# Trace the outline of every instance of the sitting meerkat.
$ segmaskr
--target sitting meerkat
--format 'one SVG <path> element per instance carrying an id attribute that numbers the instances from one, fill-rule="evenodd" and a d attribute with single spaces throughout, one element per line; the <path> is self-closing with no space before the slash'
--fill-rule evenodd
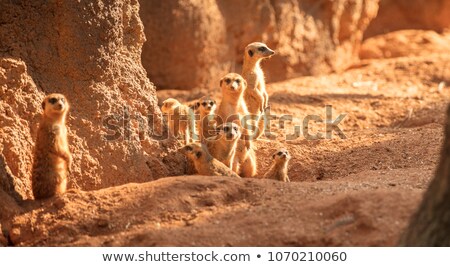
<path id="1" fill-rule="evenodd" d="M 246 88 L 247 84 L 240 74 L 233 73 L 229 73 L 223 77 L 220 81 L 220 85 L 222 92 L 222 99 L 216 112 L 217 118 L 216 118 L 219 125 L 224 123 L 231 122 L 241 125 L 241 118 L 249 113 L 243 98 L 243 94 Z"/>
<path id="2" fill-rule="evenodd" d="M 195 133 L 195 120 L 194 111 L 188 107 L 182 104 L 178 100 L 171 98 L 164 100 L 162 105 L 161 110 L 167 116 L 169 131 L 170 135 L 177 137 L 179 133 L 182 133 L 184 136 L 185 145 L 189 143 L 191 138 L 191 134 L 194 135 Z"/>
<path id="3" fill-rule="evenodd" d="M 235 155 L 236 151 L 236 147 L 241 135 L 240 128 L 237 124 L 230 122 L 224 124 L 220 125 L 216 128 L 217 131 L 217 135 L 206 139 L 206 142 L 209 153 L 215 158 L 223 163 L 232 170 Z"/>
<path id="4" fill-rule="evenodd" d="M 285 182 L 290 182 L 290 180 L 288 176 L 288 163 L 291 158 L 290 154 L 289 153 L 286 149 L 280 149 L 272 156 L 273 158 L 273 162 L 269 169 L 263 177 L 265 179 L 272 179 Z"/>
<path id="5" fill-rule="evenodd" d="M 233 166 L 233 170 L 237 173 L 242 177 L 250 178 L 255 176 L 257 172 L 256 155 L 252 143 L 248 140 L 243 140 L 241 137 L 238 141 L 235 154 Z"/>
<path id="6" fill-rule="evenodd" d="M 196 113 L 200 115 L 196 123 L 196 128 L 198 132 L 201 141 L 214 135 L 214 127 L 213 123 L 214 119 L 214 115 L 216 108 L 216 101 L 207 96 L 200 98 L 196 103 Z"/>
<path id="7" fill-rule="evenodd" d="M 240 178 L 239 176 L 224 164 L 211 156 L 204 144 L 193 143 L 188 145 L 187 145 L 180 149 L 180 152 L 184 153 L 187 157 L 193 161 L 195 168 L 200 175 L 213 176 L 227 176 L 231 177 Z"/>
<path id="8" fill-rule="evenodd" d="M 69 103 L 63 94 L 51 94 L 46 96 L 42 103 L 43 112 L 39 127 L 35 147 L 32 174 L 32 189 L 35 200 L 64 194 L 67 187 L 67 176 L 70 171 L 72 162 L 72 157 L 69 148 L 67 136 L 66 118 L 69 110 Z"/>
<path id="9" fill-rule="evenodd" d="M 264 59 L 269 58 L 276 53 L 268 47 L 265 43 L 255 42 L 250 44 L 245 49 L 242 76 L 247 82 L 247 89 L 244 94 L 244 98 L 248 111 L 252 114 L 261 114 L 268 105 L 269 98 L 266 89 L 264 73 L 259 63 Z"/>

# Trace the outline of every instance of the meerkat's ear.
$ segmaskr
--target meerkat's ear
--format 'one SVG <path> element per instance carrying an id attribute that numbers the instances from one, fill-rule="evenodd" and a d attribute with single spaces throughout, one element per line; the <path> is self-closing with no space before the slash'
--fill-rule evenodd
<path id="1" fill-rule="evenodd" d="M 273 159 L 275 159 L 276 154 L 275 152 L 272 156 Z"/>
<path id="2" fill-rule="evenodd" d="M 220 81 L 220 87 L 222 87 L 223 79 L 223 77 Z"/>
<path id="3" fill-rule="evenodd" d="M 252 50 L 249 50 L 248 53 L 249 56 L 252 57 L 254 53 Z"/>
<path id="4" fill-rule="evenodd" d="M 247 83 L 245 79 L 243 79 L 243 83 L 245 87 L 247 87 Z"/>
<path id="5" fill-rule="evenodd" d="M 44 99 L 41 104 L 43 110 L 45 110 L 45 105 L 46 99 Z"/>

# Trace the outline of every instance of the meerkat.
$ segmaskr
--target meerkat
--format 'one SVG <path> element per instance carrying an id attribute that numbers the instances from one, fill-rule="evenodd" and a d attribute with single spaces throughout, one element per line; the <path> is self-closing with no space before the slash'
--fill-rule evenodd
<path id="1" fill-rule="evenodd" d="M 204 96 L 197 101 L 195 105 L 196 112 L 199 116 L 196 121 L 196 128 L 201 141 L 205 140 L 205 139 L 214 136 L 214 115 L 216 108 L 216 101 L 207 96 Z"/>
<path id="2" fill-rule="evenodd" d="M 213 176 L 225 176 L 239 178 L 241 177 L 238 175 L 224 164 L 210 155 L 205 145 L 200 143 L 192 143 L 181 148 L 180 151 L 193 161 L 196 170 L 200 175 Z"/>
<path id="3" fill-rule="evenodd" d="M 241 121 L 242 117 L 248 114 L 247 108 L 243 98 L 243 94 L 246 88 L 247 84 L 241 75 L 234 73 L 229 73 L 223 77 L 220 81 L 220 85 L 222 93 L 222 99 L 216 112 L 218 124 L 229 122 L 233 122 L 241 126 Z"/>
<path id="4" fill-rule="evenodd" d="M 290 180 L 288 176 L 288 163 L 291 158 L 290 154 L 289 153 L 286 149 L 281 149 L 274 153 L 272 157 L 273 158 L 273 162 L 269 169 L 263 177 L 265 179 L 272 179 L 285 182 L 290 182 Z"/>
<path id="5" fill-rule="evenodd" d="M 215 158 L 223 163 L 232 170 L 235 155 L 236 151 L 236 147 L 241 135 L 240 128 L 237 124 L 230 122 L 220 125 L 216 128 L 217 132 L 216 136 L 211 137 L 206 140 L 207 147 L 210 154 Z"/>
<path id="6" fill-rule="evenodd" d="M 266 89 L 264 73 L 259 63 L 264 59 L 269 58 L 276 53 L 268 47 L 265 43 L 255 42 L 250 44 L 245 49 L 242 76 L 247 82 L 247 89 L 244 94 L 244 98 L 248 111 L 252 114 L 261 114 L 268 105 L 269 98 Z"/>
<path id="7" fill-rule="evenodd" d="M 64 194 L 67 187 L 67 176 L 71 169 L 72 157 L 69 148 L 67 134 L 66 119 L 69 108 L 69 103 L 63 94 L 51 94 L 46 96 L 42 103 L 43 112 L 38 131 L 35 147 L 32 174 L 32 190 L 35 199 L 41 199 Z"/>
<path id="8" fill-rule="evenodd" d="M 249 140 L 245 140 L 241 138 L 238 141 L 235 154 L 233 166 L 233 170 L 237 173 L 242 177 L 249 178 L 255 176 L 257 172 L 256 155 L 252 144 Z"/>
<path id="9" fill-rule="evenodd" d="M 170 136 L 177 136 L 181 132 L 184 136 L 185 145 L 189 143 L 191 138 L 195 133 L 195 118 L 194 111 L 185 105 L 181 104 L 177 99 L 169 98 L 164 101 L 162 105 L 161 110 L 167 117 Z"/>

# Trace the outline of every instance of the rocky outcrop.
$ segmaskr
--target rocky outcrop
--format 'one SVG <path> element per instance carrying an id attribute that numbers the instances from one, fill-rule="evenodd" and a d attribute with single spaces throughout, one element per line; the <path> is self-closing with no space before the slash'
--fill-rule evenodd
<path id="1" fill-rule="evenodd" d="M 439 34 L 434 31 L 412 30 L 402 30 L 372 37 L 364 41 L 360 50 L 360 59 L 375 59 L 401 57 L 412 56 L 428 56 L 432 54 L 445 54 L 450 52 L 450 34 Z"/>
<path id="2" fill-rule="evenodd" d="M 352 64 L 356 59 L 365 28 L 376 15 L 378 8 L 378 0 L 299 1 L 295 0 L 251 0 L 247 1 L 203 0 L 172 0 L 163 2 L 152 0 L 142 2 L 141 14 L 145 28 L 145 32 L 149 39 L 143 49 L 143 65 L 147 69 L 150 79 L 161 88 L 190 88 L 199 87 L 216 88 L 220 77 L 230 71 L 240 71 L 243 58 L 243 50 L 248 43 L 255 41 L 263 41 L 277 51 L 277 56 L 273 57 L 264 67 L 268 81 L 282 80 L 300 75 L 319 74 L 343 70 Z"/>
<path id="3" fill-rule="evenodd" d="M 378 15 L 369 25 L 365 33 L 365 38 L 398 30 L 409 29 L 434 30 L 434 31 L 441 32 L 450 27 L 450 1 L 446 0 L 435 0 L 431 1 L 427 0 L 381 0 Z"/>
<path id="4" fill-rule="evenodd" d="M 159 144 L 151 139 L 145 130 L 147 115 L 155 115 L 155 128 L 160 128 L 160 114 L 153 84 L 149 81 L 141 64 L 140 54 L 145 38 L 138 12 L 139 6 L 137 0 L 109 1 L 37 1 L 0 1 L 0 99 L 0 158 L 5 163 L 0 165 L 0 172 L 12 175 L 14 190 L 24 198 L 30 198 L 30 175 L 35 135 L 41 112 L 41 101 L 46 94 L 56 92 L 65 94 L 71 104 L 68 122 L 70 146 L 74 159 L 74 164 L 69 186 L 88 190 L 132 182 L 148 181 L 168 174 L 160 159 L 165 155 Z M 118 135 L 108 141 L 106 136 Z"/>

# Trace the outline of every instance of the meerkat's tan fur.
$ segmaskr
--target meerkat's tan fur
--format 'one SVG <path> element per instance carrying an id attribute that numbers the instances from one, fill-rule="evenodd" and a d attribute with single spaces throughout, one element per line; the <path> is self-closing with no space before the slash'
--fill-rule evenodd
<path id="1" fill-rule="evenodd" d="M 252 114 L 260 115 L 268 105 L 269 98 L 266 89 L 265 78 L 264 73 L 260 65 L 260 63 L 263 59 L 268 58 L 276 53 L 268 47 L 265 43 L 255 42 L 250 44 L 245 48 L 243 68 L 242 71 L 242 76 L 247 82 L 247 88 L 244 93 L 244 98 L 248 111 Z"/>
<path id="2" fill-rule="evenodd" d="M 195 108 L 196 112 L 199 116 L 196 121 L 196 128 L 198 132 L 199 136 L 199 140 L 202 141 L 214 135 L 214 127 L 213 123 L 214 119 L 214 115 L 216 108 L 216 101 L 207 96 L 204 96 L 198 100 L 195 105 L 197 107 Z"/>
<path id="3" fill-rule="evenodd" d="M 187 145 L 179 150 L 186 155 L 186 156 L 193 161 L 197 172 L 201 175 L 212 176 L 226 176 L 239 178 L 239 176 L 233 171 L 224 164 L 210 155 L 205 145 L 200 143 L 194 143 Z"/>
<path id="4" fill-rule="evenodd" d="M 243 94 L 246 88 L 246 82 L 241 75 L 234 73 L 229 73 L 220 80 L 220 85 L 222 93 L 222 99 L 216 112 L 218 124 L 229 122 L 233 122 L 241 126 L 241 121 L 242 117 L 248 114 L 247 108 L 243 98 Z"/>
<path id="5" fill-rule="evenodd" d="M 223 163 L 228 167 L 232 169 L 234 161 L 236 151 L 236 147 L 241 135 L 240 128 L 237 124 L 230 122 L 220 125 L 216 128 L 217 132 L 217 135 L 206 139 L 206 141 L 209 153 L 215 158 Z"/>
<path id="6" fill-rule="evenodd" d="M 245 140 L 239 139 L 236 147 L 236 151 L 234 159 L 233 167 L 233 171 L 237 173 L 242 177 L 250 178 L 255 176 L 257 172 L 256 155 L 252 144 L 249 140 Z"/>
<path id="7" fill-rule="evenodd" d="M 169 129 L 169 133 L 173 136 L 178 136 L 179 133 L 183 134 L 185 143 L 186 144 L 190 143 L 191 136 L 195 133 L 195 120 L 194 111 L 187 106 L 182 104 L 178 100 L 171 98 L 167 98 L 163 103 L 161 109 L 162 112 L 167 115 L 168 125 Z"/>
<path id="8" fill-rule="evenodd" d="M 69 110 L 69 103 L 63 94 L 50 94 L 42 101 L 43 112 L 39 127 L 35 146 L 32 175 L 32 189 L 35 200 L 64 194 L 67 187 L 67 176 L 71 168 L 72 158 L 69 148 L 67 136 L 66 118 Z"/>
<path id="9" fill-rule="evenodd" d="M 290 180 L 288 176 L 288 163 L 291 158 L 291 157 L 289 153 L 286 149 L 281 149 L 272 155 L 273 161 L 269 169 L 263 177 L 265 179 L 271 179 L 286 182 L 290 182 Z"/>

